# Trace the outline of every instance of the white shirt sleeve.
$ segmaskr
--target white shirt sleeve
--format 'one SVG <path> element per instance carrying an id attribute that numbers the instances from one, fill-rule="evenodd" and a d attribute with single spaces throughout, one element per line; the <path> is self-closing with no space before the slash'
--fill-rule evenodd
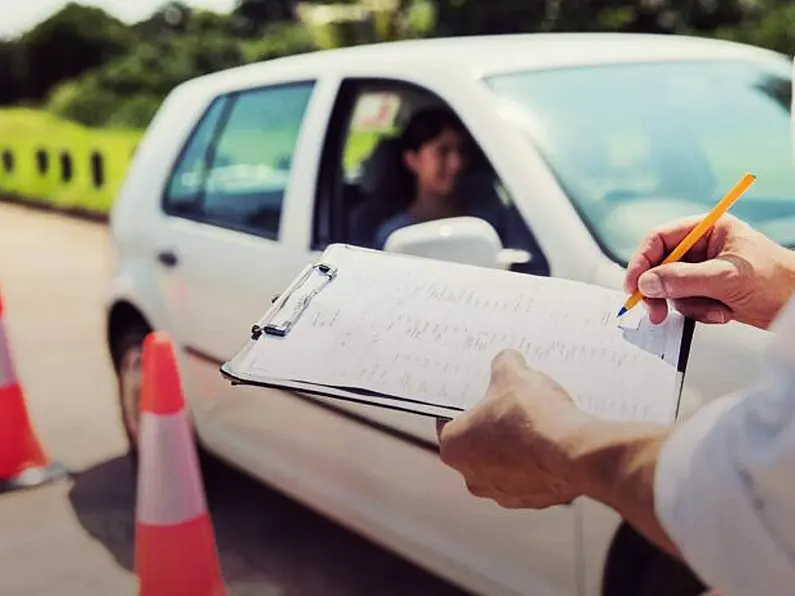
<path id="1" fill-rule="evenodd" d="M 707 404 L 677 428 L 663 447 L 656 469 L 655 499 L 658 518 L 693 570 L 722 596 L 776 595 L 795 592 L 795 302 L 794 298 L 774 325 L 768 357 L 769 369 L 763 382 L 744 392 L 724 397 Z"/>

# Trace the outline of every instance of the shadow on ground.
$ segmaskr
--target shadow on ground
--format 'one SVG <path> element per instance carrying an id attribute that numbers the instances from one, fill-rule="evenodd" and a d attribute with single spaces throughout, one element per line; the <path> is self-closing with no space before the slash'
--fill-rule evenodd
<path id="1" fill-rule="evenodd" d="M 224 575 L 231 596 L 370 596 L 374 594 L 381 596 L 467 596 L 464 592 L 452 587 L 323 518 L 285 497 L 227 466 L 213 462 L 208 471 L 208 498 Z M 133 571 L 135 524 L 134 516 L 135 484 L 132 467 L 126 458 L 118 458 L 100 464 L 76 475 L 69 499 L 80 522 L 89 534 L 104 545 L 122 567 Z"/>

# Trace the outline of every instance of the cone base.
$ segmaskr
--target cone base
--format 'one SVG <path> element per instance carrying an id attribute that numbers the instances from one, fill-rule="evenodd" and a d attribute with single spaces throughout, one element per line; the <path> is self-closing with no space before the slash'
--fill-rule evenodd
<path id="1" fill-rule="evenodd" d="M 216 550 L 213 529 L 209 515 L 205 514 L 198 518 L 173 526 L 155 526 L 138 523 L 136 530 L 135 570 L 139 583 L 138 596 L 227 596 Z"/>
<path id="2" fill-rule="evenodd" d="M 52 463 L 44 467 L 35 467 L 29 468 L 12 478 L 6 479 L 0 479 L 0 494 L 13 491 L 31 489 L 60 479 L 69 476 L 68 470 L 58 463 Z"/>

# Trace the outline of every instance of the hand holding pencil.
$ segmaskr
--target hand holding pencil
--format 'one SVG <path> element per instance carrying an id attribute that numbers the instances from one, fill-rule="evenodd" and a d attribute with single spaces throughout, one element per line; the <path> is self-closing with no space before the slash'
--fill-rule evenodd
<path id="1" fill-rule="evenodd" d="M 754 181 L 754 177 L 748 173 L 716 206 L 708 216 L 691 217 L 663 226 L 646 237 L 628 264 L 625 288 L 634 297 L 626 303 L 631 307 L 641 300 L 645 300 L 651 322 L 660 323 L 667 317 L 669 299 L 682 314 L 703 323 L 724 323 L 734 320 L 763 328 L 767 327 L 795 290 L 795 253 L 780 246 L 726 211 Z"/>

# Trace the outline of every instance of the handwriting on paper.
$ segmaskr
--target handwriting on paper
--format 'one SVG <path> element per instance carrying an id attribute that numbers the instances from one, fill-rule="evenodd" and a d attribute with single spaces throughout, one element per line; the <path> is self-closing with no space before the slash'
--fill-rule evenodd
<path id="1" fill-rule="evenodd" d="M 530 367 L 550 375 L 568 391 L 582 409 L 607 417 L 622 419 L 638 418 L 669 421 L 676 393 L 676 365 L 682 321 L 672 317 L 670 322 L 656 327 L 641 319 L 635 328 L 617 326 L 615 314 L 620 293 L 563 280 L 540 279 L 483 269 L 423 265 L 398 257 L 384 266 L 384 256 L 350 253 L 350 262 L 340 262 L 337 278 L 316 296 L 289 337 L 278 343 L 261 342 L 250 356 L 249 366 L 274 377 L 369 390 L 401 398 L 419 400 L 432 404 L 468 409 L 484 396 L 489 383 L 491 360 L 504 348 L 521 351 Z"/>

